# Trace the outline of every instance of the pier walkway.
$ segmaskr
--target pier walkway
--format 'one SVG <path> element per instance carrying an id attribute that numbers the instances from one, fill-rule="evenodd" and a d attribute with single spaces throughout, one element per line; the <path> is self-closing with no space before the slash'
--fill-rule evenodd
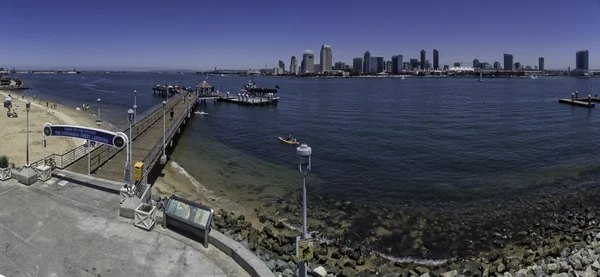
<path id="1" fill-rule="evenodd" d="M 88 174 L 88 169 L 93 177 L 117 181 L 122 181 L 125 185 L 125 167 L 127 152 L 126 146 L 121 149 L 104 145 L 100 145 L 92 149 L 88 158 L 89 149 L 84 146 L 80 146 L 62 155 L 54 154 L 48 157 L 53 159 L 56 164 L 56 168 L 63 169 L 83 174 Z M 143 162 L 143 178 L 136 186 L 136 196 L 140 197 L 146 188 L 148 175 L 153 166 L 159 159 L 163 152 L 163 109 L 161 103 L 144 114 L 139 116 L 136 124 L 132 126 L 132 149 L 133 163 Z M 197 102 L 197 93 L 183 93 L 174 98 L 170 98 L 165 107 L 166 142 L 168 146 L 173 137 L 188 120 Z M 129 136 L 129 125 L 118 130 Z M 40 166 L 43 161 L 32 163 L 32 167 Z M 172 121 L 169 112 L 173 108 L 174 114 Z"/>

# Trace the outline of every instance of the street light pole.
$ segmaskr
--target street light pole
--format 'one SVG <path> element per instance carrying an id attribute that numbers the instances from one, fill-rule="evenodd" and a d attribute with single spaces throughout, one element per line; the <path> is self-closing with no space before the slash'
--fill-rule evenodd
<path id="1" fill-rule="evenodd" d="M 134 125 L 137 121 L 137 90 L 134 90 L 134 103 L 133 107 L 134 111 Z"/>
<path id="2" fill-rule="evenodd" d="M 297 149 L 297 153 L 300 157 L 299 168 L 303 178 L 303 214 L 302 235 L 302 239 L 311 238 L 307 231 L 307 220 L 306 187 L 306 177 L 311 169 L 311 159 L 312 149 L 306 144 L 301 144 Z M 307 260 L 302 260 L 299 267 L 299 273 L 301 277 L 307 276 Z"/>
<path id="3" fill-rule="evenodd" d="M 26 143 L 26 165 L 24 166 L 28 167 L 30 166 L 29 163 L 29 142 L 28 144 L 29 138 L 28 128 L 29 122 L 29 116 L 30 106 L 31 104 L 28 100 L 26 103 Z"/>
<path id="4" fill-rule="evenodd" d="M 168 102 L 164 101 L 162 102 L 163 110 L 163 154 L 160 159 L 160 164 L 162 165 L 166 164 L 167 157 L 166 156 L 166 114 L 165 107 L 167 103 Z"/>
<path id="5" fill-rule="evenodd" d="M 97 100 L 97 115 L 96 124 L 97 126 L 101 126 L 102 124 L 102 120 L 100 118 L 100 104 L 101 100 L 99 97 Z"/>
<path id="6" fill-rule="evenodd" d="M 128 192 L 130 195 L 133 194 L 133 168 L 132 149 L 133 151 L 132 144 L 132 123 L 134 119 L 134 110 L 130 109 L 126 112 L 128 113 L 129 129 L 129 139 L 128 146 L 129 148 L 127 160 L 129 161 L 127 165 L 128 174 L 127 179 L 128 177 Z"/>

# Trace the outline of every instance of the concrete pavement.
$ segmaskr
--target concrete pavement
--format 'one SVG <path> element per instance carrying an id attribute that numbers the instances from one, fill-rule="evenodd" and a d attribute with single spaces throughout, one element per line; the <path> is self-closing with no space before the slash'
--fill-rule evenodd
<path id="1" fill-rule="evenodd" d="M 14 179 L 4 182 L 0 181 L 0 274 L 7 276 L 199 276 L 250 276 L 234 260 L 211 245 L 208 249 L 196 242 L 158 226 L 151 233 L 133 226 L 133 221 L 119 217 L 119 195 L 113 193 L 52 178 L 45 183 L 39 182 L 29 187 L 18 184 Z"/>

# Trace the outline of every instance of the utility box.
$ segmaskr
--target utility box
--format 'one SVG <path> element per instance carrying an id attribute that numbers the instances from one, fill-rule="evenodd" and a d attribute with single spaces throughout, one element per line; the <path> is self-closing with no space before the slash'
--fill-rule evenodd
<path id="1" fill-rule="evenodd" d="M 136 162 L 134 165 L 134 170 L 133 175 L 134 181 L 141 181 L 143 174 L 143 162 Z"/>

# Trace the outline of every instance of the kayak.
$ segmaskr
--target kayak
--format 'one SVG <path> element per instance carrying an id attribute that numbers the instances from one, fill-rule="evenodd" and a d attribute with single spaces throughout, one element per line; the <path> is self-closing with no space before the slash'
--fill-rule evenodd
<path id="1" fill-rule="evenodd" d="M 279 136 L 279 140 L 288 144 L 295 145 L 299 144 L 299 142 L 297 141 L 287 140 L 286 138 L 280 137 Z"/>

